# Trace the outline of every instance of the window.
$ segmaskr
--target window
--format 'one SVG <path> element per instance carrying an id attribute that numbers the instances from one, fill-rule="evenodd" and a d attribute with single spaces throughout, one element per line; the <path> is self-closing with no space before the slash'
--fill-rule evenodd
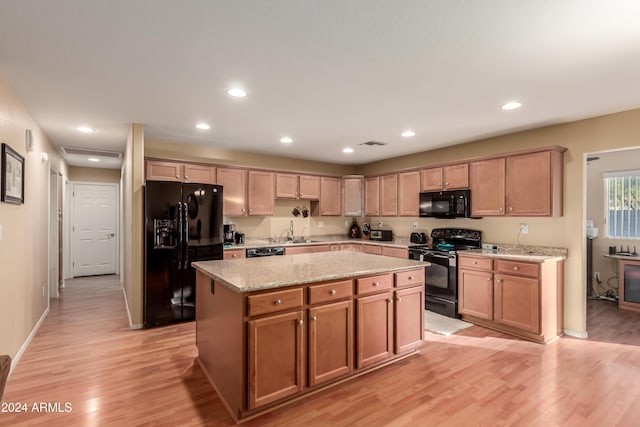
<path id="1" fill-rule="evenodd" d="M 624 172 L 613 172 L 604 174 L 605 182 L 606 211 L 607 231 L 607 237 L 611 238 L 632 239 L 640 239 L 640 171 L 626 171 Z"/>

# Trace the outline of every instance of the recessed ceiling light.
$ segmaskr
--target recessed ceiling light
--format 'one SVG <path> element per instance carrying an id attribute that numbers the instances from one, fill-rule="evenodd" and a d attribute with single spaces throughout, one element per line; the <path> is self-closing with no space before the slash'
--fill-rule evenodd
<path id="1" fill-rule="evenodd" d="M 280 142 L 285 144 L 289 144 L 293 142 L 292 138 L 288 137 L 284 137 L 280 139 Z"/>
<path id="2" fill-rule="evenodd" d="M 512 101 L 504 104 L 500 107 L 504 110 L 513 110 L 521 107 L 522 105 L 520 102 L 516 101 Z"/>
<path id="3" fill-rule="evenodd" d="M 88 158 L 88 161 L 93 162 L 99 162 L 100 160 L 101 159 L 90 157 L 92 158 Z"/>
<path id="4" fill-rule="evenodd" d="M 342 150 L 344 152 L 342 153 L 347 153 L 347 154 L 355 152 L 354 151 L 354 149 L 350 147 L 347 147 Z"/>
<path id="5" fill-rule="evenodd" d="M 196 128 L 202 130 L 209 130 L 211 126 L 205 123 L 198 123 L 197 125 L 196 123 Z"/>
<path id="6" fill-rule="evenodd" d="M 229 89 L 227 92 L 230 96 L 238 98 L 242 98 L 246 96 L 247 94 L 248 93 L 244 90 L 240 88 L 231 88 L 233 89 Z"/>
<path id="7" fill-rule="evenodd" d="M 415 136 L 415 132 L 410 130 L 403 131 L 401 135 L 404 137 L 411 137 Z"/>
<path id="8" fill-rule="evenodd" d="M 93 133 L 94 131 L 93 129 L 87 126 L 78 126 L 76 129 L 81 132 L 86 133 Z"/>

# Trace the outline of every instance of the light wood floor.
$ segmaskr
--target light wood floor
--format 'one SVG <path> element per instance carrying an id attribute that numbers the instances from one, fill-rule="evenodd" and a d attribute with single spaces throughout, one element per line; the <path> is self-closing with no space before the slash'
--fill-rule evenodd
<path id="1" fill-rule="evenodd" d="M 589 301 L 589 340 L 563 338 L 547 347 L 519 340 L 475 326 L 449 337 L 428 333 L 420 355 L 375 372 L 248 422 L 247 426 L 545 426 L 636 426 L 640 418 L 640 313 L 619 312 L 613 302 Z M 41 403 L 71 403 L 72 411 L 67 413 L 0 413 L 0 425 L 98 426 L 225 426 L 234 424 L 195 362 L 194 322 L 136 332 L 129 329 L 121 291 L 113 278 L 79 279 L 69 282 L 60 301 L 52 301 L 51 312 L 7 383 L 3 402 Z"/>

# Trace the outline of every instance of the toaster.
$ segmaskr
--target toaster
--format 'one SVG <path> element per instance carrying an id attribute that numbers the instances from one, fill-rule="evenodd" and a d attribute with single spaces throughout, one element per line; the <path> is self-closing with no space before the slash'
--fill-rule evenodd
<path id="1" fill-rule="evenodd" d="M 425 233 L 412 232 L 410 235 L 410 241 L 411 243 L 420 244 L 426 244 L 427 242 L 427 237 Z"/>
<path id="2" fill-rule="evenodd" d="M 373 230 L 373 228 L 370 232 L 370 239 L 372 240 L 385 241 L 392 241 L 393 239 L 393 234 L 392 230 Z"/>

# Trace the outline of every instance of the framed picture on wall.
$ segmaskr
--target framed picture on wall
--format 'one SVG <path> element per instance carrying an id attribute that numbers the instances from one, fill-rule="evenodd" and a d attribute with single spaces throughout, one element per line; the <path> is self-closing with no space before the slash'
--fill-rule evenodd
<path id="1" fill-rule="evenodd" d="M 8 145 L 2 142 L 1 169 L 1 186 L 0 201 L 19 204 L 24 203 L 24 158 Z"/>

